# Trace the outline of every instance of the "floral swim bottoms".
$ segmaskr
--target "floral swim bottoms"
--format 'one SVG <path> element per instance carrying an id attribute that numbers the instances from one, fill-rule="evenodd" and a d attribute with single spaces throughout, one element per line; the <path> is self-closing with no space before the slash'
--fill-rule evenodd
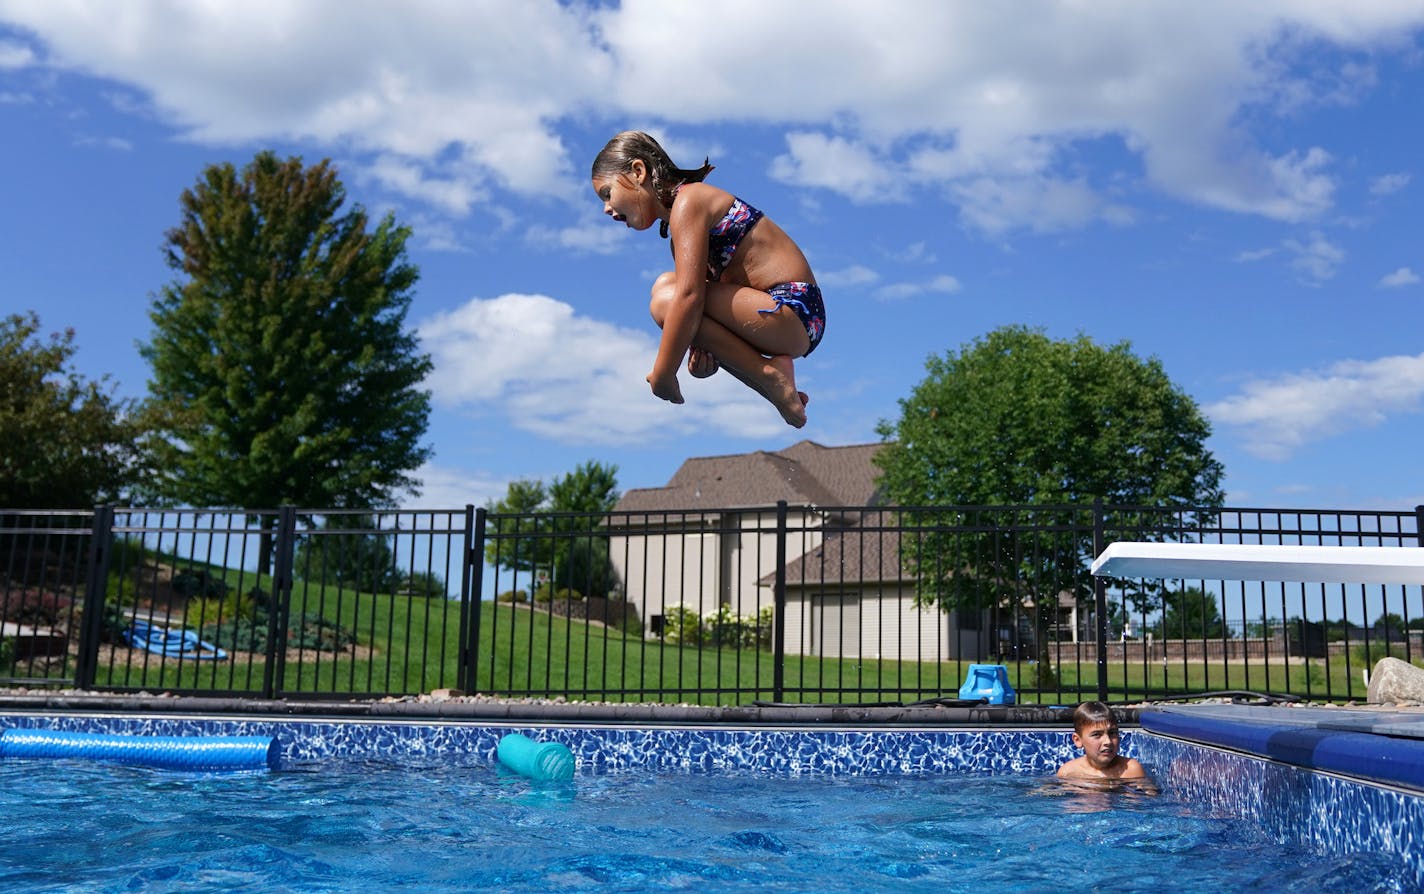
<path id="1" fill-rule="evenodd" d="M 775 285 L 766 291 L 773 298 L 775 305 L 771 308 L 758 311 L 763 314 L 773 313 L 783 306 L 790 307 L 805 327 L 810 340 L 805 356 L 809 355 L 821 341 L 825 330 L 826 318 L 822 293 L 817 285 L 803 282 L 788 282 Z"/>

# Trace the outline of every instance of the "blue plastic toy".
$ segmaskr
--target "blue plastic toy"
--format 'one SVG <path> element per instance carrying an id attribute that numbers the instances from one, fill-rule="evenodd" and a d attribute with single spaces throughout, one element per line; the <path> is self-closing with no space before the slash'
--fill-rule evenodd
<path id="1" fill-rule="evenodd" d="M 277 769 L 279 760 L 279 746 L 275 738 L 256 736 L 143 736 L 42 729 L 11 729 L 0 730 L 0 758 L 40 760 L 84 759 L 190 772 L 232 772 Z"/>
<path id="2" fill-rule="evenodd" d="M 514 732 L 501 738 L 497 746 L 497 756 L 501 764 L 522 775 L 540 781 L 566 781 L 574 778 L 575 760 L 567 746 L 554 742 L 540 743 Z"/>
<path id="3" fill-rule="evenodd" d="M 1008 679 L 1006 665 L 971 664 L 968 669 L 965 682 L 959 690 L 959 697 L 966 700 L 985 699 L 991 704 L 1015 705 L 1016 695 Z"/>
<path id="4" fill-rule="evenodd" d="M 123 632 L 123 636 L 132 648 L 145 650 L 166 657 L 182 658 L 198 660 L 225 660 L 228 656 L 224 650 L 199 638 L 193 631 L 156 626 L 135 618 Z"/>

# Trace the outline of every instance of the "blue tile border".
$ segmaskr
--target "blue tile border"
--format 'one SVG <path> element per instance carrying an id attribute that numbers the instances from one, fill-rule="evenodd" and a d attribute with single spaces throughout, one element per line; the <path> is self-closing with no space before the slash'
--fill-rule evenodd
<path id="1" fill-rule="evenodd" d="M 750 772 L 783 775 L 1051 775 L 1062 762 L 1077 755 L 1068 732 L 1059 730 L 929 729 L 853 730 L 700 727 L 558 726 L 519 724 L 154 717 L 123 715 L 0 714 L 0 726 L 153 736 L 271 736 L 279 741 L 281 766 L 328 760 L 440 761 L 461 764 L 493 764 L 498 739 L 511 732 L 566 744 L 576 757 L 580 773 L 657 772 Z M 1124 735 L 1124 750 L 1131 753 L 1133 733 Z"/>
<path id="2" fill-rule="evenodd" d="M 1140 759 L 1150 767 L 1168 795 L 1215 812 L 1226 813 L 1252 821 L 1278 842 L 1325 854 L 1384 853 L 1398 855 L 1414 873 L 1407 890 L 1424 890 L 1424 797 L 1401 790 L 1374 785 L 1271 760 L 1259 759 L 1205 745 L 1147 734 L 1139 737 Z"/>

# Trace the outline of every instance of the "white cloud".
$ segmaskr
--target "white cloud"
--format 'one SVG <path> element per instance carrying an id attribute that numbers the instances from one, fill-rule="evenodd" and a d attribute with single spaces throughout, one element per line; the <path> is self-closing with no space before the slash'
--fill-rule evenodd
<path id="1" fill-rule="evenodd" d="M 786 128 L 788 150 L 771 163 L 774 175 L 789 183 L 838 192 L 858 201 L 897 201 L 929 185 L 960 204 L 965 221 L 976 227 L 1058 229 L 1133 218 L 1125 199 L 1110 200 L 1074 166 L 1082 147 L 1101 140 L 1141 160 L 1141 188 L 1211 207 L 1298 223 L 1332 209 L 1337 180 L 1329 152 L 1312 145 L 1266 147 L 1254 130 L 1307 107 L 1355 102 L 1374 86 L 1376 60 L 1387 52 L 1407 52 L 1424 16 L 1421 4 L 1210 0 L 1193 3 L 1040 3 L 1028 14 L 1017 4 L 900 0 L 888 15 L 869 15 L 859 0 L 723 0 L 715 17 L 698 5 L 629 0 L 619 4 L 414 0 L 399 5 L 322 0 L 195 4 L 186 0 L 0 0 L 0 18 L 34 35 L 35 49 L 13 41 L 0 44 L 0 66 L 28 65 L 41 52 L 49 69 L 96 75 L 136 93 L 145 108 L 190 139 L 229 146 L 302 139 L 365 158 L 386 187 L 454 215 L 468 214 L 487 189 L 570 199 L 586 190 L 585 164 L 561 134 L 567 122 L 645 121 L 667 130 L 732 121 Z M 789 34 L 816 52 L 786 52 Z M 728 64 L 730 46 L 757 64 Z M 1323 42 L 1338 53 L 1307 53 Z"/>
<path id="2" fill-rule="evenodd" d="M 1279 255 L 1283 256 L 1302 284 L 1318 287 L 1334 277 L 1346 256 L 1345 251 L 1318 231 L 1313 231 L 1304 237 L 1285 239 L 1277 246 L 1238 252 L 1234 259 L 1240 263 L 1254 263 Z"/>
<path id="3" fill-rule="evenodd" d="M 930 251 L 924 241 L 911 244 L 903 251 L 892 256 L 897 260 L 908 263 L 934 263 L 938 260 L 937 255 Z"/>
<path id="4" fill-rule="evenodd" d="M 580 253 L 589 253 L 605 255 L 614 253 L 627 244 L 628 231 L 623 228 L 614 228 L 602 217 L 571 226 L 557 229 L 541 226 L 531 227 L 527 234 L 530 242 L 567 249 Z"/>
<path id="5" fill-rule="evenodd" d="M 9 70 L 22 68 L 33 64 L 36 60 L 33 50 L 26 45 L 11 41 L 0 39 L 0 70 Z"/>
<path id="6" fill-rule="evenodd" d="M 901 300 L 927 293 L 951 294 L 960 291 L 961 285 L 955 277 L 948 275 L 941 275 L 925 282 L 904 282 L 888 284 L 875 290 L 873 296 L 876 300 L 885 301 Z"/>
<path id="7" fill-rule="evenodd" d="M 1408 267 L 1402 267 L 1383 277 L 1379 283 L 1379 287 L 1390 288 L 1401 287 L 1420 283 L 1420 276 Z"/>
<path id="8" fill-rule="evenodd" d="M 822 274 L 818 274 L 817 280 L 822 287 L 851 288 L 868 285 L 879 281 L 880 275 L 875 271 L 862 265 L 852 265 L 843 269 L 830 271 Z"/>
<path id="9" fill-rule="evenodd" d="M 962 216 L 973 226 L 990 233 L 999 233 L 1012 229 L 1024 228 L 1037 232 L 1053 232 L 1077 228 L 1095 220 L 1122 222 L 1132 217 L 1129 209 L 1105 203 L 1084 180 L 1057 180 L 1050 178 L 980 178 L 954 186 L 952 191 L 958 199 Z"/>
<path id="10" fill-rule="evenodd" d="M 753 438 L 782 433 L 786 425 L 771 406 L 726 373 L 702 380 L 681 376 L 684 400 L 698 405 L 696 413 L 656 399 L 644 381 L 657 349 L 656 330 L 633 330 L 576 314 L 572 306 L 543 295 L 508 294 L 492 299 L 472 299 L 458 309 L 423 320 L 417 327 L 422 344 L 432 357 L 435 369 L 427 382 L 437 404 L 470 413 L 499 415 L 516 427 L 556 441 L 577 444 L 637 444 L 707 430 Z"/>
<path id="11" fill-rule="evenodd" d="M 1272 256 L 1277 252 L 1277 248 L 1266 248 L 1254 250 L 1244 250 L 1238 253 L 1235 259 L 1239 262 L 1250 263 L 1266 259 Z"/>
<path id="12" fill-rule="evenodd" d="M 1369 192 L 1377 196 L 1389 195 L 1403 190 L 1411 181 L 1411 174 L 1401 172 L 1380 176 L 1370 181 Z"/>
<path id="13" fill-rule="evenodd" d="M 133 0 L 116 7 L 98 0 L 55 0 L 41 4 L 0 0 L 0 16 L 33 30 L 48 47 L 50 65 L 120 81 L 141 92 L 153 110 L 193 140 L 228 145 L 288 138 L 314 140 L 377 154 L 463 168 L 473 166 L 508 189 L 522 193 L 574 188 L 566 151 L 553 123 L 593 100 L 612 75 L 612 61 L 597 44 L 582 13 L 553 1 L 447 3 L 415 0 L 397 7 L 318 0 L 294 4 L 276 0 L 199 5 L 179 0 Z M 448 170 L 425 175 L 435 182 L 456 180 Z"/>
<path id="14" fill-rule="evenodd" d="M 107 149 L 125 152 L 132 151 L 134 147 L 130 141 L 117 137 L 98 138 L 94 137 L 84 137 L 76 140 L 75 144 L 82 147 Z"/>
<path id="15" fill-rule="evenodd" d="M 400 501 L 402 508 L 437 509 L 458 509 L 467 505 L 482 506 L 491 500 L 501 499 L 507 492 L 509 481 L 496 476 L 471 474 L 463 470 L 452 469 L 433 463 L 425 463 L 412 476 L 421 481 L 419 497 L 408 494 Z"/>
<path id="16" fill-rule="evenodd" d="M 373 182 L 398 195 L 415 198 L 455 216 L 464 216 L 474 203 L 485 198 L 487 194 L 479 185 L 479 172 L 472 170 L 446 177 L 431 177 L 419 161 L 383 154 L 369 164 L 357 168 L 356 175 L 357 182 Z"/>
<path id="17" fill-rule="evenodd" d="M 1324 370 L 1284 375 L 1274 379 L 1249 382 L 1237 394 L 1204 408 L 1216 425 L 1244 428 L 1248 451 L 1266 459 L 1283 460 L 1304 444 L 1357 428 L 1370 427 L 1384 423 L 1390 415 L 1419 412 L 1424 393 L 1424 353 L 1416 356 L 1392 356 L 1370 361 L 1342 361 Z"/>
<path id="18" fill-rule="evenodd" d="M 1303 283 L 1314 286 L 1322 284 L 1334 276 L 1345 257 L 1345 252 L 1317 231 L 1310 234 L 1306 240 L 1287 239 L 1281 244 L 1293 256 L 1289 264 L 1296 272 Z"/>
<path id="19" fill-rule="evenodd" d="M 906 197 L 907 180 L 888 160 L 876 156 L 870 147 L 839 137 L 830 137 L 814 133 L 791 133 L 786 138 L 788 152 L 774 159 L 770 173 L 774 178 L 789 184 L 829 189 L 843 194 L 855 201 L 899 201 Z"/>

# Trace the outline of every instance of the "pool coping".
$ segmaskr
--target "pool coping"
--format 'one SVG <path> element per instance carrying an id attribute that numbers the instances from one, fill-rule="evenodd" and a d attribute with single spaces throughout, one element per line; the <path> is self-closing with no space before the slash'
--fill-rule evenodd
<path id="1" fill-rule="evenodd" d="M 1352 780 L 1397 788 L 1424 797 L 1424 714 L 1380 710 L 1292 708 L 1210 705 L 1153 706 L 1140 712 L 1141 729 L 1157 735 L 1229 750 L 1310 771 L 1335 774 Z"/>
<path id="2" fill-rule="evenodd" d="M 395 719 L 548 724 L 657 725 L 824 727 L 829 726 L 880 727 L 1071 727 L 1073 706 L 1011 705 L 817 705 L 763 704 L 718 707 L 643 703 L 593 703 L 550 700 L 504 700 L 482 697 L 434 695 L 372 700 L 325 700 L 232 698 L 157 694 L 109 694 L 66 692 L 0 692 L 0 711 L 58 711 L 68 713 L 147 714 L 350 719 Z M 1137 708 L 1113 706 L 1116 715 L 1123 726 L 1137 725 Z"/>

